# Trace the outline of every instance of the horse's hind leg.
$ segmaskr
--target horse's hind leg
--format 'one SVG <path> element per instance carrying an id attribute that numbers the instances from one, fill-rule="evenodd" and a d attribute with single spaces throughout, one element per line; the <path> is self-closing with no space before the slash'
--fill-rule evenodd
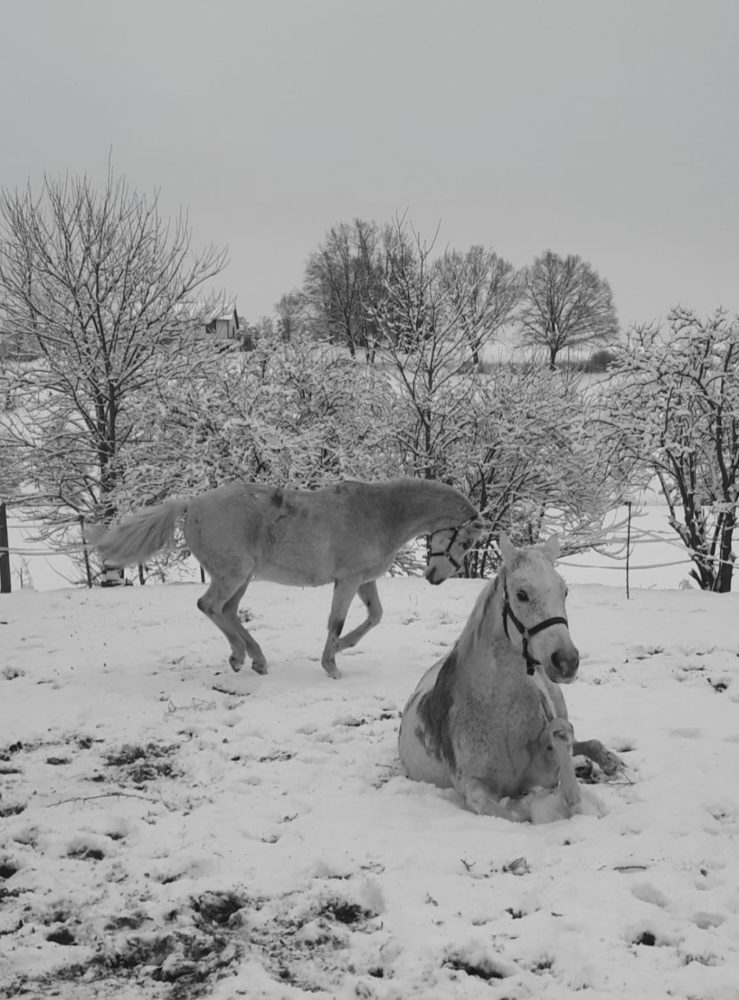
<path id="1" fill-rule="evenodd" d="M 337 580 L 335 584 L 328 624 L 328 633 L 321 660 L 322 665 L 327 674 L 334 679 L 340 678 L 341 674 L 336 665 L 335 654 L 339 647 L 339 638 L 341 634 L 350 603 L 357 592 L 358 586 L 354 581 Z"/>
<path id="2" fill-rule="evenodd" d="M 368 617 L 363 623 L 338 640 L 336 644 L 336 652 L 355 646 L 364 635 L 379 623 L 382 617 L 382 609 L 375 581 L 370 581 L 360 585 L 357 592 L 367 609 Z"/>
<path id="3" fill-rule="evenodd" d="M 266 659 L 260 646 L 250 633 L 242 624 L 238 616 L 239 605 L 250 581 L 248 579 L 224 605 L 222 615 L 237 632 L 243 640 L 246 646 L 246 650 L 252 662 L 252 669 L 259 674 L 267 674 L 267 668 Z"/>
<path id="4" fill-rule="evenodd" d="M 212 577 L 210 586 L 197 603 L 198 608 L 221 630 L 229 642 L 232 652 L 228 662 L 234 671 L 240 671 L 248 651 L 253 663 L 254 669 L 260 673 L 266 672 L 266 661 L 259 645 L 241 624 L 237 616 L 238 605 L 250 580 L 236 579 L 232 577 Z"/>
<path id="5" fill-rule="evenodd" d="M 593 739 L 582 741 L 576 741 L 573 745 L 573 755 L 578 756 L 582 755 L 596 763 L 606 775 L 613 775 L 624 768 L 624 763 L 616 754 L 609 750 L 598 740 Z"/>

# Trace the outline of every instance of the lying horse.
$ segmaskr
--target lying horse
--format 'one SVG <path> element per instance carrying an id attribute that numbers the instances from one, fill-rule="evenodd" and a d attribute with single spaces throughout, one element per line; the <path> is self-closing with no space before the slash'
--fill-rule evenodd
<path id="1" fill-rule="evenodd" d="M 482 590 L 461 635 L 450 653 L 426 672 L 404 709 L 399 734 L 399 756 L 409 778 L 455 789 L 467 806 L 475 812 L 520 821 L 570 816 L 580 808 L 581 794 L 574 772 L 572 752 L 593 758 L 607 773 L 614 773 L 621 762 L 596 739 L 576 744 L 559 684 L 572 682 L 578 670 L 579 654 L 570 637 L 565 610 L 566 585 L 553 566 L 560 550 L 556 536 L 543 545 L 517 550 L 503 533 L 499 541 L 504 563 L 495 580 Z M 542 796 L 524 797 L 534 789 L 557 787 L 556 801 L 541 809 Z"/>
<path id="2" fill-rule="evenodd" d="M 262 649 L 238 619 L 238 606 L 252 578 L 301 587 L 335 584 L 322 663 L 330 678 L 341 677 L 335 661 L 336 652 L 353 646 L 381 620 L 382 610 L 375 581 L 390 568 L 397 551 L 408 541 L 422 534 L 431 534 L 431 549 L 425 576 L 430 583 L 438 584 L 460 568 L 464 555 L 484 528 L 476 510 L 458 490 L 434 481 L 404 478 L 380 483 L 346 481 L 312 491 L 300 491 L 240 482 L 224 485 L 191 499 L 175 500 L 141 510 L 107 532 L 101 529 L 89 536 L 109 566 L 122 566 L 140 563 L 172 542 L 178 517 L 187 512 L 183 533 L 188 546 L 210 576 L 210 586 L 197 603 L 200 610 L 224 633 L 231 646 L 230 666 L 240 671 L 247 653 L 257 674 L 268 670 Z M 367 619 L 341 639 L 345 618 L 352 599 L 358 593 L 367 609 Z"/>

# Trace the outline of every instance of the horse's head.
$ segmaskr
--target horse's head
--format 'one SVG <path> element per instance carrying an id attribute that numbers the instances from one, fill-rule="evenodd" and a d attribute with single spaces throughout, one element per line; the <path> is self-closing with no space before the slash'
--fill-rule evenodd
<path id="1" fill-rule="evenodd" d="M 431 584 L 438 585 L 461 568 L 464 555 L 477 539 L 485 526 L 479 517 L 474 516 L 455 527 L 443 528 L 432 533 L 430 551 L 425 577 Z"/>
<path id="2" fill-rule="evenodd" d="M 565 609 L 567 590 L 566 583 L 553 567 L 561 549 L 557 536 L 552 536 L 544 545 L 518 549 L 510 541 L 505 533 L 501 532 L 500 547 L 503 558 L 505 589 L 503 619 L 506 632 L 514 645 L 520 644 L 530 674 L 536 666 L 541 666 L 552 681 L 558 683 L 568 683 L 575 679 L 579 663 L 579 653 L 570 636 Z"/>

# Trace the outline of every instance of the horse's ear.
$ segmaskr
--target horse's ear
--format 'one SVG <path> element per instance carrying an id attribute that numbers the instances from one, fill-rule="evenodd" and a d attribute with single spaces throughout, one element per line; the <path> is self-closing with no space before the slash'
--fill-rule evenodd
<path id="1" fill-rule="evenodd" d="M 499 536 L 499 545 L 504 564 L 510 564 L 513 560 L 516 553 L 516 549 L 505 531 L 501 529 Z"/>
<path id="2" fill-rule="evenodd" d="M 561 552 L 559 537 L 555 534 L 548 538 L 543 547 L 545 553 L 550 560 L 554 564 L 560 556 Z"/>

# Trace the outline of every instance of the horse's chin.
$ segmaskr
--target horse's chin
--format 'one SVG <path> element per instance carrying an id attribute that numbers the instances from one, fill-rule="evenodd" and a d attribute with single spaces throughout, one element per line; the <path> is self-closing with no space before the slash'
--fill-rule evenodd
<path id="1" fill-rule="evenodd" d="M 428 583 L 434 586 L 438 586 L 444 581 L 445 577 L 437 577 L 433 569 L 426 572 L 425 577 Z"/>
<path id="2" fill-rule="evenodd" d="M 560 685 L 568 685 L 574 682 L 577 676 L 577 672 L 570 675 L 564 675 L 559 671 L 546 666 L 545 671 L 548 678 L 554 683 Z"/>

